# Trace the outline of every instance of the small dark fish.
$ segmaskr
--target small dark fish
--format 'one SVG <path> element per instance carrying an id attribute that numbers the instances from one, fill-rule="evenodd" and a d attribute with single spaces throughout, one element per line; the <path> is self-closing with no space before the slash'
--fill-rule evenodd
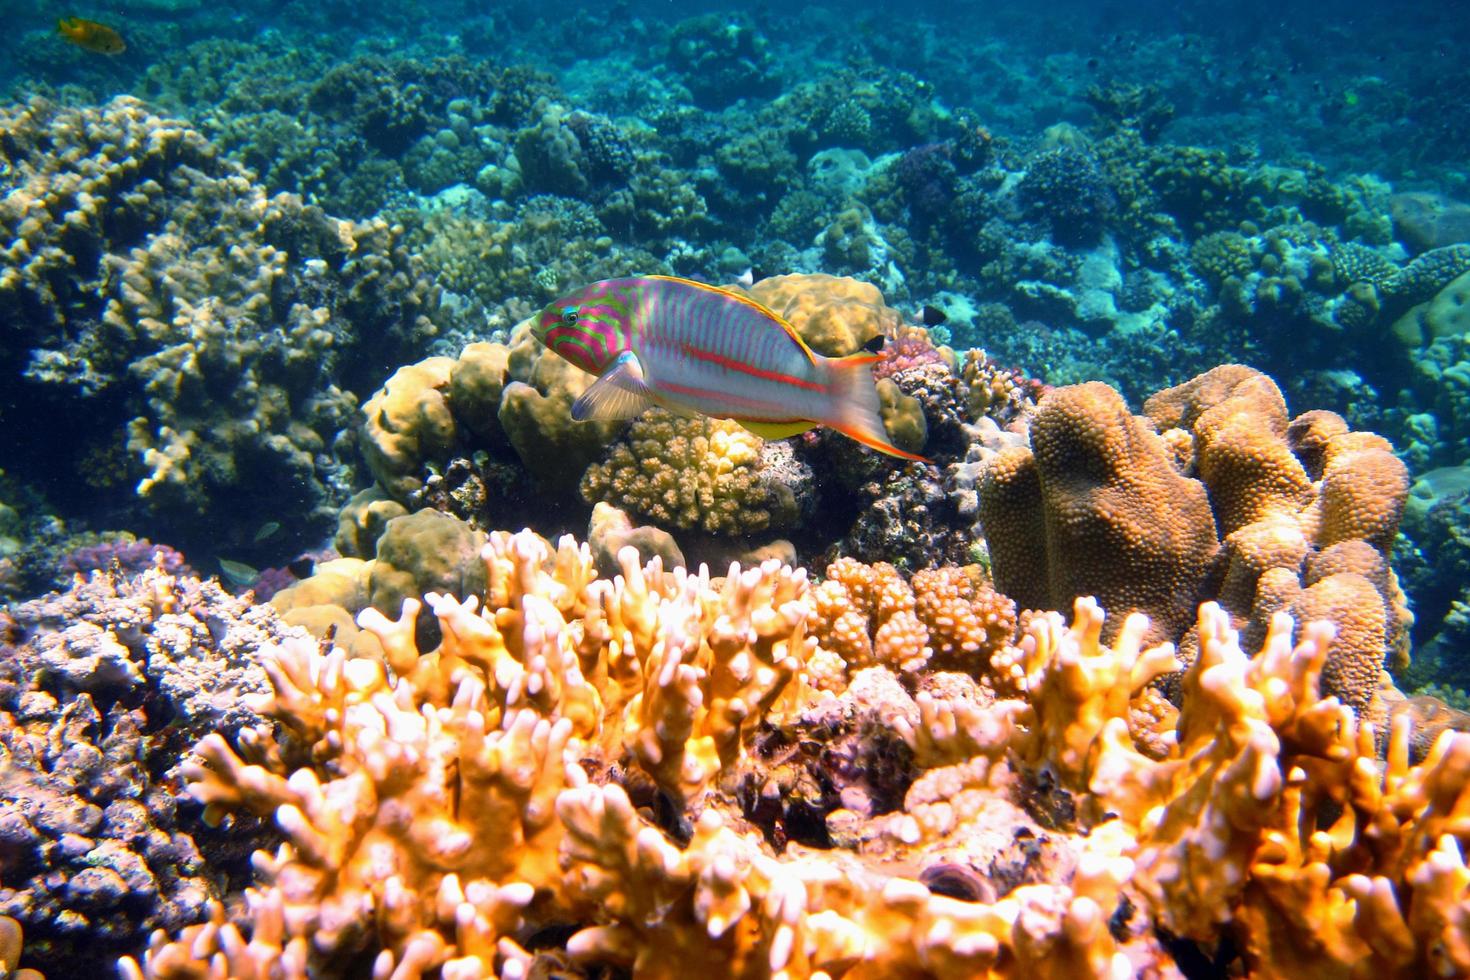
<path id="1" fill-rule="evenodd" d="M 126 42 L 116 30 L 103 24 L 84 18 L 73 17 L 59 19 L 57 27 L 58 34 L 67 41 L 86 50 L 107 55 L 118 55 L 127 49 Z"/>
<path id="2" fill-rule="evenodd" d="M 290 562 L 285 566 L 288 571 L 298 579 L 305 579 L 310 577 L 314 570 L 315 560 L 309 556 L 302 556 Z"/>
<path id="3" fill-rule="evenodd" d="M 924 326 L 931 327 L 941 325 L 947 322 L 948 317 L 943 311 L 931 305 L 926 304 L 922 307 L 921 314 L 921 320 Z"/>

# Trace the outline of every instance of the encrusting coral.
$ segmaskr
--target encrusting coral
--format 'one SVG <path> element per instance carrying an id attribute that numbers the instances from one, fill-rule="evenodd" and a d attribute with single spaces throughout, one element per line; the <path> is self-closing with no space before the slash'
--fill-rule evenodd
<path id="1" fill-rule="evenodd" d="M 4 232 L 0 309 L 12 327 L 0 348 L 41 402 L 64 412 L 84 411 L 104 453 L 132 458 L 123 471 L 141 504 L 195 533 L 218 533 L 207 516 L 213 508 L 266 512 L 252 488 L 265 481 L 284 489 L 270 502 L 269 517 L 290 525 L 327 519 L 341 501 L 334 440 L 355 411 L 353 356 L 370 341 L 374 358 L 416 347 L 435 332 L 438 295 L 402 248 L 402 229 L 381 219 L 360 223 L 336 220 L 289 194 L 272 195 L 185 123 L 156 116 L 135 99 L 121 96 L 100 107 L 67 108 L 39 99 L 0 114 L 0 227 Z M 31 439 L 34 419 L 16 411 L 6 437 Z"/>
<path id="2" fill-rule="evenodd" d="M 124 960 L 125 977 L 314 976 L 372 962 L 373 976 L 529 977 L 562 963 L 621 966 L 639 976 L 784 977 L 1048 977 L 1172 975 L 1179 941 L 1238 950 L 1253 974 L 1287 977 L 1307 966 L 1327 977 L 1449 975 L 1470 970 L 1469 874 L 1461 856 L 1470 832 L 1458 815 L 1470 802 L 1470 736 L 1445 730 L 1418 765 L 1408 763 L 1408 714 L 1393 723 L 1386 765 L 1376 764 L 1373 727 L 1319 688 L 1333 630 L 1324 623 L 1296 629 L 1286 613 L 1273 615 L 1255 657 L 1245 655 L 1224 611 L 1209 603 L 1197 613 L 1198 654 L 1181 676 L 1178 708 L 1157 701 L 1150 683 L 1179 666 L 1170 644 L 1144 649 L 1148 619 L 1131 615 L 1106 645 L 1100 607 L 1079 599 L 1070 629 L 1055 612 L 1031 616 L 1018 643 L 1002 642 L 972 671 L 1005 695 L 997 701 L 967 677 L 922 668 L 897 685 L 888 665 L 852 660 L 850 678 L 821 668 L 922 606 L 891 570 L 849 562 L 831 570 L 847 599 L 774 562 L 711 579 L 621 553 L 621 575 L 599 580 L 588 547 L 496 531 L 486 544 L 484 599 L 427 595 L 444 640 L 426 653 L 414 644 L 415 601 L 394 621 L 370 610 L 360 618 L 384 652 L 363 659 L 297 639 L 261 651 L 273 691 L 250 705 L 277 724 L 203 739 L 186 780 L 212 820 L 238 811 L 274 816 L 286 843 L 255 858 L 256 880 L 239 912 L 154 939 L 141 961 Z M 767 824 L 761 799 L 801 778 L 802 739 L 825 731 L 831 794 L 805 789 L 810 827 Z M 890 772 L 854 772 L 842 763 L 856 719 L 904 750 Z M 824 603 L 854 600 L 877 616 L 839 629 Z M 539 947 L 548 930 L 568 937 L 562 950 Z"/>

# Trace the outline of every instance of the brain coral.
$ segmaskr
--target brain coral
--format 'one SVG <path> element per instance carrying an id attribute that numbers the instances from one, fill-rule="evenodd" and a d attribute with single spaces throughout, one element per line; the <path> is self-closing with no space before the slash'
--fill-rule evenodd
<path id="1" fill-rule="evenodd" d="M 1147 399 L 1144 418 L 1131 416 L 1119 395 L 1097 383 L 1056 390 L 1043 399 L 1031 431 L 1031 448 L 1005 449 L 986 472 L 981 487 L 981 510 L 998 586 L 1026 606 L 1055 607 L 1078 595 L 1097 595 L 1150 612 L 1160 638 L 1185 641 L 1191 602 L 1218 597 L 1244 628 L 1248 644 L 1261 639 L 1277 611 L 1334 621 L 1340 632 L 1325 678 L 1345 704 L 1376 712 L 1379 673 L 1388 655 L 1404 656 L 1411 619 L 1386 559 L 1408 491 L 1407 472 L 1385 441 L 1370 433 L 1352 432 L 1339 416 L 1313 411 L 1291 421 L 1280 391 L 1268 377 L 1242 365 L 1225 365 Z"/>

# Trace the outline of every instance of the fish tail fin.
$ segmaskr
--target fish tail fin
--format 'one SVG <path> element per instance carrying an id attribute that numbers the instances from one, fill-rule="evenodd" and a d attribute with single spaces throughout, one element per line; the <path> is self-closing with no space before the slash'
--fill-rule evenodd
<path id="1" fill-rule="evenodd" d="M 929 463 L 926 457 L 903 450 L 893 444 L 882 421 L 880 400 L 872 374 L 872 364 L 881 358 L 877 355 L 862 353 L 848 357 L 833 359 L 828 362 L 831 374 L 829 384 L 832 397 L 832 417 L 822 423 L 871 448 L 899 458 Z"/>

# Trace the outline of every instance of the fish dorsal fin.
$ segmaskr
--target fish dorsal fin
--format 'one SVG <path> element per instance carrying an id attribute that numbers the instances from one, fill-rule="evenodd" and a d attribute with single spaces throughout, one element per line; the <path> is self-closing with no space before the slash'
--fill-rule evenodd
<path id="1" fill-rule="evenodd" d="M 742 427 L 765 440 L 775 441 L 803 433 L 816 427 L 817 423 L 804 420 L 782 421 L 771 422 L 767 421 L 736 420 Z"/>
<path id="2" fill-rule="evenodd" d="M 772 321 L 794 341 L 807 357 L 810 363 L 815 364 L 818 356 L 809 346 L 791 323 L 775 311 L 751 298 L 727 289 L 680 277 L 656 275 L 651 275 L 646 278 L 691 286 L 720 295 L 732 301 L 745 305 Z"/>
<path id="3" fill-rule="evenodd" d="M 631 418 L 639 414 L 653 404 L 650 392 L 644 380 L 642 369 L 636 357 L 630 350 L 618 357 L 611 367 L 600 376 L 571 406 L 571 416 L 575 421 L 594 420 L 617 420 Z"/>

